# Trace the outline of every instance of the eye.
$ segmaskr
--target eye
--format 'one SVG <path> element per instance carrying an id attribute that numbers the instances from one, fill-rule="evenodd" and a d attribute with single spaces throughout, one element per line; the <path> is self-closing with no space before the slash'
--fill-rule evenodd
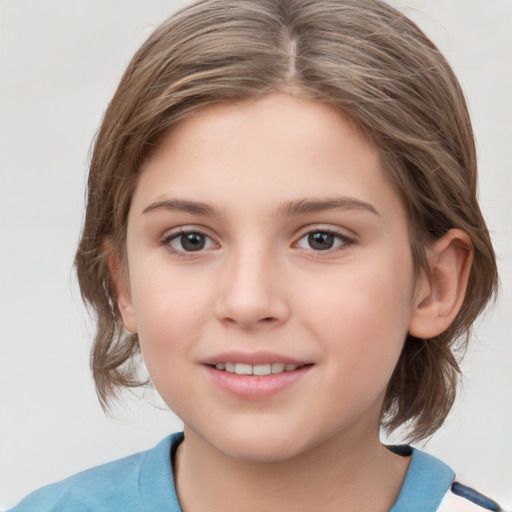
<path id="1" fill-rule="evenodd" d="M 299 239 L 296 245 L 301 248 L 316 251 L 329 251 L 339 247 L 352 244 L 352 240 L 342 234 L 327 230 L 316 230 L 308 233 Z"/>
<path id="2" fill-rule="evenodd" d="M 177 233 L 172 233 L 163 240 L 163 245 L 168 246 L 173 252 L 182 253 L 189 253 L 196 252 L 217 247 L 217 244 L 208 236 L 198 231 L 185 231 L 181 230 Z"/>

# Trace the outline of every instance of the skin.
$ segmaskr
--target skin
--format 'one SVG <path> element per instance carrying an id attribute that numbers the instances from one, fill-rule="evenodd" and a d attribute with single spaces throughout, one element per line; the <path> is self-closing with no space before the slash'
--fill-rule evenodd
<path id="1" fill-rule="evenodd" d="M 379 441 L 379 425 L 384 393 L 408 332 L 430 333 L 448 326 L 464 288 L 464 277 L 436 288 L 424 277 L 415 279 L 409 242 L 407 216 L 396 191 L 384 173 L 377 151 L 350 123 L 326 105 L 282 94 L 236 105 L 210 107 L 179 123 L 145 164 L 130 209 L 127 232 L 127 269 L 118 282 L 118 304 L 127 330 L 137 334 L 151 379 L 169 407 L 185 422 L 185 441 L 180 447 L 176 462 L 176 486 L 184 511 L 333 510 L 385 511 L 391 508 L 403 483 L 409 460 L 390 453 Z M 308 363 L 307 371 L 293 384 L 268 397 L 247 399 L 228 393 L 213 382 L 206 361 L 230 350 L 249 355 L 263 351 Z M 468 265 L 463 252 L 451 242 L 465 236 L 454 232 L 430 255 L 435 264 L 463 274 Z M 193 252 L 182 233 L 189 233 L 205 247 Z M 311 235 L 328 240 L 313 247 Z M 314 200 L 309 210 L 297 206 Z"/>

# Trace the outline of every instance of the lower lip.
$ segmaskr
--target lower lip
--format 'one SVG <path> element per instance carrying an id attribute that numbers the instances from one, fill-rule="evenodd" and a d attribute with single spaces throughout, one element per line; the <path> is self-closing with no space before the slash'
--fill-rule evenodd
<path id="1" fill-rule="evenodd" d="M 304 366 L 292 371 L 262 376 L 246 375 L 241 375 L 218 370 L 208 365 L 204 366 L 214 384 L 224 391 L 239 398 L 248 399 L 262 399 L 280 393 L 300 380 L 311 370 L 312 365 Z"/>

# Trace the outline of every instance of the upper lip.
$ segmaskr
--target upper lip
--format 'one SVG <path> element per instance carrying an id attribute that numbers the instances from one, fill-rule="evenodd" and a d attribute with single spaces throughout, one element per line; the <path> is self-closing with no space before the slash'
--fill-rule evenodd
<path id="1" fill-rule="evenodd" d="M 224 363 L 229 362 L 253 365 L 257 365 L 277 363 L 303 365 L 312 363 L 309 361 L 303 360 L 277 353 L 266 351 L 257 351 L 253 352 L 239 351 L 227 351 L 206 358 L 201 362 L 206 365 L 214 365 L 218 363 Z"/>

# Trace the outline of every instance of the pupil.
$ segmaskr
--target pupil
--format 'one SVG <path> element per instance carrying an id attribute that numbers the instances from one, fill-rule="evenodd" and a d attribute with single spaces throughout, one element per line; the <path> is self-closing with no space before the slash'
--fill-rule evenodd
<path id="1" fill-rule="evenodd" d="M 187 251 L 196 251 L 200 250 L 204 247 L 205 243 L 205 236 L 198 233 L 189 233 L 182 235 L 181 240 L 182 247 Z"/>
<path id="2" fill-rule="evenodd" d="M 332 234 L 323 232 L 317 232 L 315 233 L 311 233 L 308 237 L 308 241 L 310 245 L 313 249 L 320 250 L 328 250 L 332 248 L 334 243 L 334 237 Z"/>

